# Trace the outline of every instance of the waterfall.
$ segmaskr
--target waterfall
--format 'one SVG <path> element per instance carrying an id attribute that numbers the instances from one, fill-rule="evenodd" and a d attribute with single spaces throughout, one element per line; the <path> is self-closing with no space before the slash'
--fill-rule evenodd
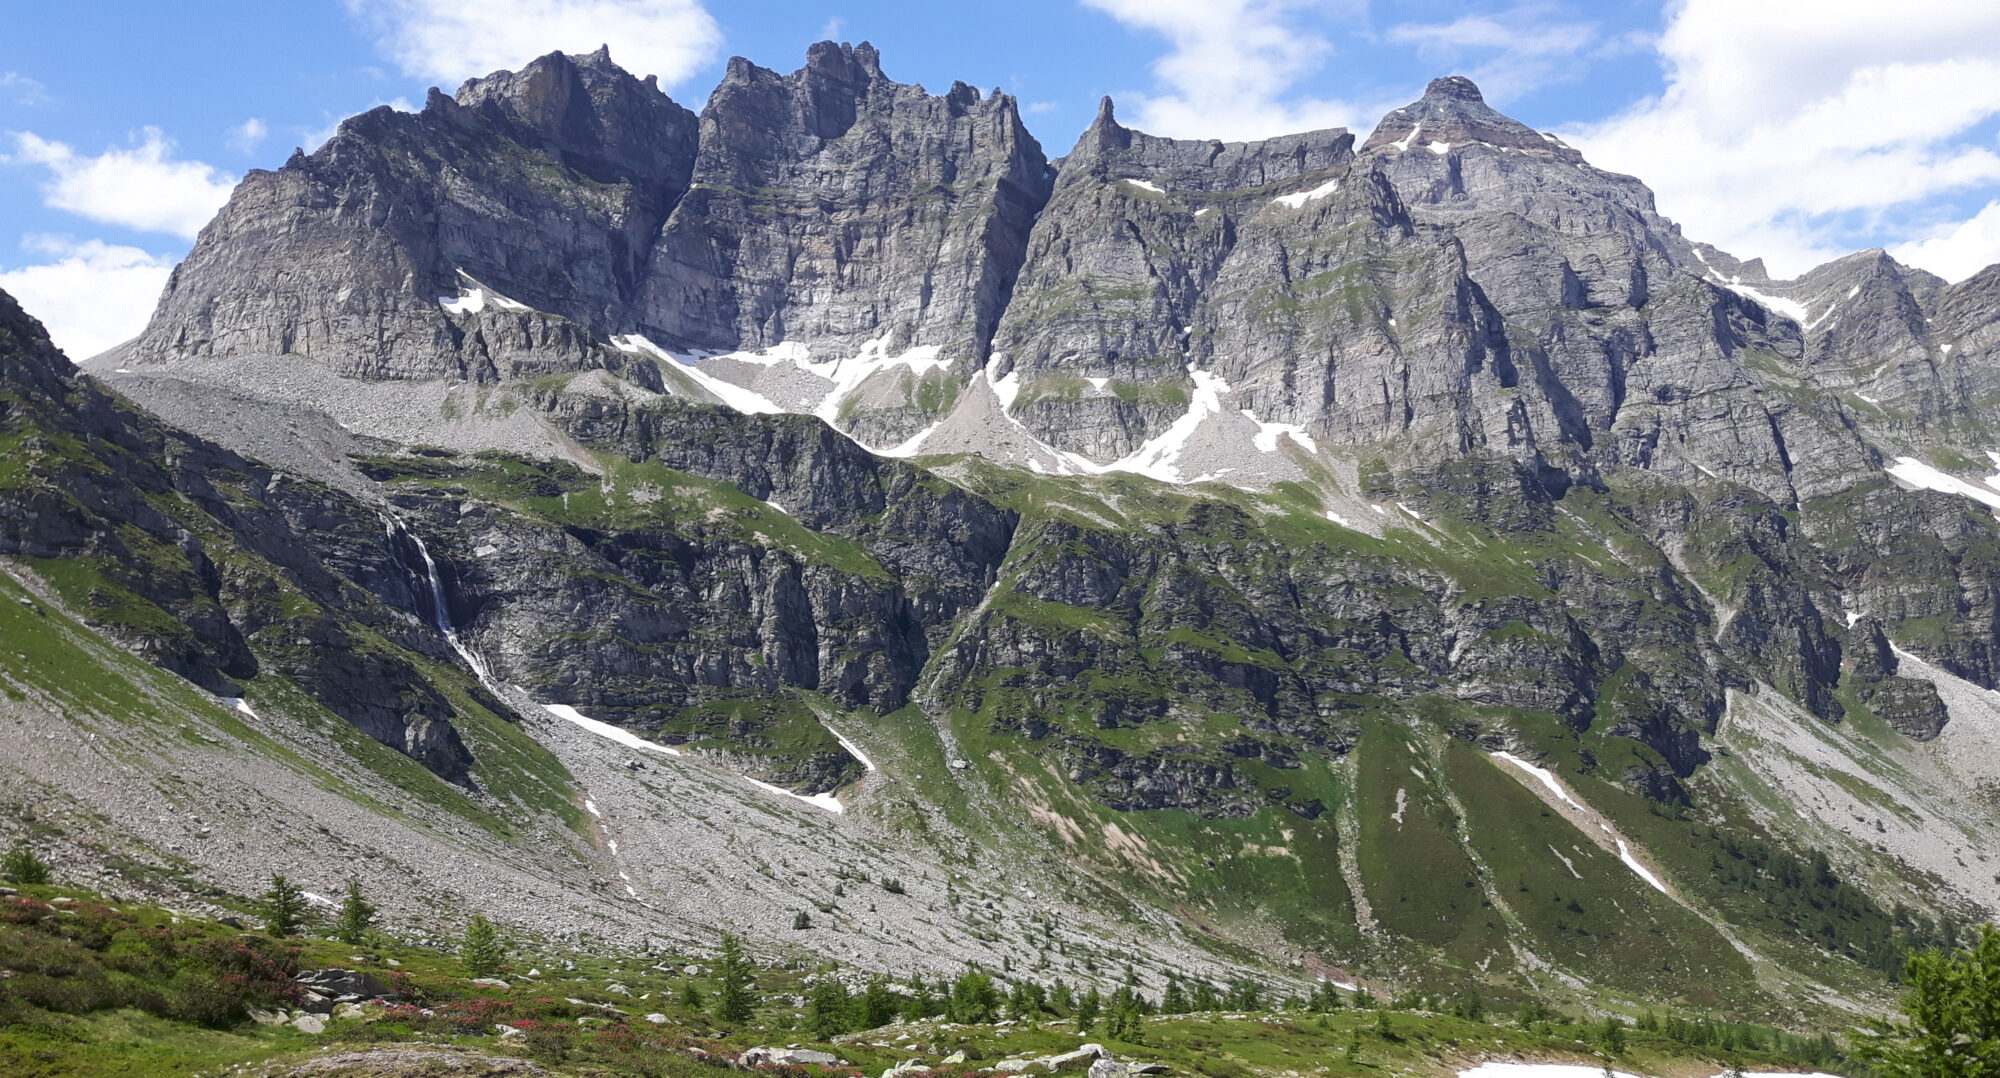
<path id="1" fill-rule="evenodd" d="M 438 569 L 423 540 L 399 521 L 386 515 L 383 519 L 393 554 L 395 550 L 395 541 L 400 535 L 411 543 L 422 560 L 426 579 L 433 604 L 433 623 L 452 649 L 473 671 L 482 683 L 492 688 L 490 669 L 482 658 L 461 640 L 453 623 Z"/>

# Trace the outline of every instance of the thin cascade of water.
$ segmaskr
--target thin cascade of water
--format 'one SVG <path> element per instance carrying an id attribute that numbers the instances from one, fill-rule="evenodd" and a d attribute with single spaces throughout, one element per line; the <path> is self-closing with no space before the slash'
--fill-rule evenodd
<path id="1" fill-rule="evenodd" d="M 490 670 L 485 661 L 461 640 L 453 623 L 437 566 L 422 538 L 393 518 L 384 515 L 383 519 L 392 545 L 399 533 L 410 541 L 423 561 L 426 579 L 433 603 L 433 623 L 449 645 L 474 672 L 482 683 L 492 687 Z"/>

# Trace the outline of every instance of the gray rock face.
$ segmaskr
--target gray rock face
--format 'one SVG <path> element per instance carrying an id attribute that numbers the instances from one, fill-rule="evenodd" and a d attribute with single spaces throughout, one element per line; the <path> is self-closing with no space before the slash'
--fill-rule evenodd
<path id="1" fill-rule="evenodd" d="M 852 354 L 866 341 L 887 337 L 891 353 L 919 344 L 938 345 L 953 359 L 981 362 L 1017 272 L 1034 216 L 1048 196 L 1050 174 L 1039 145 L 1023 126 L 1013 98 L 956 84 L 941 98 L 887 79 L 871 46 L 813 45 L 804 68 L 786 77 L 737 59 L 704 109 L 692 191 L 666 224 L 633 316 L 637 327 L 670 347 L 755 350 L 787 341 L 806 342 L 829 358 Z"/>
<path id="2" fill-rule="evenodd" d="M 415 608 L 415 594 L 373 508 L 346 494 L 290 478 L 160 423 L 78 373 L 9 297 L 0 293 L 0 421 L 17 442 L 8 454 L 17 471 L 0 492 L 0 554 L 62 560 L 74 566 L 64 597 L 98 630 L 214 694 L 239 698 L 238 680 L 272 667 L 370 736 L 455 782 L 466 783 L 473 759 L 452 724 L 454 708 L 417 665 L 448 653 L 402 611 Z"/>
<path id="3" fill-rule="evenodd" d="M 628 362 L 594 335 L 619 328 L 624 305 L 634 294 L 659 227 L 688 185 L 696 136 L 694 115 L 615 66 L 603 52 L 580 58 L 551 53 L 520 71 L 468 82 L 454 98 L 433 91 L 421 113 L 405 115 L 385 106 L 349 119 L 326 145 L 274 172 L 252 171 L 178 268 L 146 333 L 129 349 L 128 362 L 290 353 L 364 377 L 452 377 L 488 380 Z M 483 285 L 487 302 L 456 314 L 439 304 Z"/>
<path id="4" fill-rule="evenodd" d="M 1042 441 L 1104 461 L 1128 455 L 1188 410 L 1190 382 L 1185 366 L 1212 351 L 1205 305 L 1237 249 L 1242 221 L 1302 177 L 1343 176 L 1351 157 L 1352 135 L 1336 130 L 1243 144 L 1170 140 L 1132 131 L 1118 124 L 1109 98 L 1061 167 L 1053 196 L 1033 234 L 1027 262 L 995 344 L 1023 385 L 1012 411 Z"/>

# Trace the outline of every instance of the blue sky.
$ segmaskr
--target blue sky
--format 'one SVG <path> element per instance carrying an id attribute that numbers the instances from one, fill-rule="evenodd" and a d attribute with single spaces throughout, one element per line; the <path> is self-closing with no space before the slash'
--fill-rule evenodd
<path id="1" fill-rule="evenodd" d="M 1499 108 L 1539 128 L 1559 131 L 1600 166 L 1641 175 L 1687 232 L 1789 275 L 1850 250 L 1877 245 L 1954 280 L 2000 258 L 2000 5 L 1914 0 L 1889 5 L 1838 0 L 1617 0 L 1513 3 L 1339 0 L 1024 0 L 1011 4 L 916 4 L 837 0 L 233 0 L 48 5 L 6 0 L 0 51 L 0 287 L 16 294 L 80 358 L 137 332 L 171 267 L 246 168 L 278 168 L 295 146 L 314 147 L 341 117 L 381 103 L 421 102 L 426 91 L 557 48 L 578 52 L 608 41 L 616 60 L 660 79 L 675 100 L 698 110 L 733 53 L 788 72 L 816 39 L 872 40 L 890 76 L 941 92 L 955 79 L 1015 94 L 1050 155 L 1065 152 L 1108 92 L 1127 124 L 1175 136 L 1244 138 L 1337 124 L 1365 130 L 1440 73 L 1470 74 Z"/>

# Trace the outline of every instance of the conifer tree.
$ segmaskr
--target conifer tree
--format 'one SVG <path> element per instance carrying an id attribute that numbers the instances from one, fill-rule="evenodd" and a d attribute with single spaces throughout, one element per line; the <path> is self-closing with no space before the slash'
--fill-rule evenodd
<path id="1" fill-rule="evenodd" d="M 285 937 L 295 935 L 303 924 L 306 913 L 306 901 L 300 888 L 293 884 L 282 874 L 273 874 L 270 890 L 261 895 L 261 912 L 266 923 L 266 929 L 272 936 Z"/>
<path id="2" fill-rule="evenodd" d="M 0 874 L 10 883 L 25 885 L 46 885 L 50 878 L 50 867 L 38 857 L 29 843 L 23 839 L 16 842 L 0 860 Z"/>
<path id="3" fill-rule="evenodd" d="M 377 907 L 367 901 L 357 880 L 349 879 L 335 928 L 335 936 L 342 942 L 352 945 L 362 944 L 377 915 Z"/>
<path id="4" fill-rule="evenodd" d="M 1161 998 L 1160 1009 L 1162 1013 L 1174 1015 L 1188 1013 L 1189 1005 L 1183 986 L 1178 978 L 1171 976 Z"/>
<path id="5" fill-rule="evenodd" d="M 683 982 L 679 995 L 678 1002 L 680 1006 L 692 1010 L 699 1011 L 704 1009 L 705 1002 L 699 989 L 691 979 Z"/>
<path id="6" fill-rule="evenodd" d="M 1857 1055 L 1883 1078 L 1969 1078 L 2000 1074 L 2000 931 L 1989 925 L 1980 927 L 1975 943 L 1953 954 L 1933 949 L 1918 952 L 1907 959 L 1901 979 L 1910 989 L 1898 1005 L 1906 1021 L 1871 1023 L 1870 1034 L 1857 1045 Z"/>
<path id="7" fill-rule="evenodd" d="M 860 1029 L 874 1029 L 889 1023 L 896 1015 L 898 1002 L 886 979 L 879 975 L 871 979 L 858 1001 L 858 1016 Z"/>
<path id="8" fill-rule="evenodd" d="M 965 1024 L 979 1024 L 993 1021 L 1001 1004 L 1001 998 L 990 975 L 976 968 L 970 968 L 953 984 L 950 996 L 949 1013 L 953 1021 Z"/>
<path id="9" fill-rule="evenodd" d="M 468 923 L 460 947 L 461 958 L 468 971 L 476 977 L 492 977 L 498 972 L 504 956 L 496 928 L 482 913 L 475 912 Z"/>
<path id="10" fill-rule="evenodd" d="M 715 1015 L 720 1022 L 737 1023 L 746 1021 L 751 1017 L 754 1007 L 752 988 L 753 968 L 743 952 L 741 943 L 732 933 L 724 933 L 715 969 L 716 992 L 715 997 Z"/>
<path id="11" fill-rule="evenodd" d="M 1093 986 L 1077 1002 L 1075 1008 L 1076 1029 L 1078 1033 L 1086 1033 L 1093 1029 L 1102 1010 L 1102 998 L 1097 988 Z"/>
<path id="12" fill-rule="evenodd" d="M 829 977 L 814 985 L 808 995 L 805 1019 L 807 1028 L 817 1040 L 827 1040 L 849 1031 L 851 998 L 845 986 L 837 980 Z"/>

